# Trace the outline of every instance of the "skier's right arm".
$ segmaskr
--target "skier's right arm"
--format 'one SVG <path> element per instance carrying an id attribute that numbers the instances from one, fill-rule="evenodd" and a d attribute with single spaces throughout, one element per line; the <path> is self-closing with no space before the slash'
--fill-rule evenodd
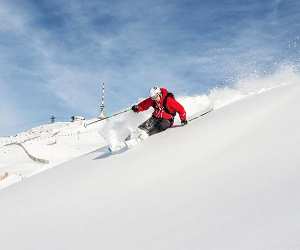
<path id="1" fill-rule="evenodd" d="M 138 104 L 139 105 L 134 105 L 132 108 L 133 111 L 135 112 L 139 112 L 144 111 L 150 108 L 153 104 L 153 100 L 150 98 L 148 98 L 146 99 Z"/>

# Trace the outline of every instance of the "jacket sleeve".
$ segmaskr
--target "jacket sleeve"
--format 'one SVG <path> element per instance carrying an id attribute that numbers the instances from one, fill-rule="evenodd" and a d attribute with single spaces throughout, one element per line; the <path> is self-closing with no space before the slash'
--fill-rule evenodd
<path id="1" fill-rule="evenodd" d="M 138 105 L 138 112 L 144 111 L 148 109 L 152 106 L 153 102 L 154 101 L 150 98 L 148 98 L 138 104 L 137 107 Z"/>
<path id="2" fill-rule="evenodd" d="M 185 121 L 186 119 L 186 112 L 183 106 L 173 98 L 169 98 L 168 101 L 168 106 L 176 111 L 179 115 L 181 121 Z"/>

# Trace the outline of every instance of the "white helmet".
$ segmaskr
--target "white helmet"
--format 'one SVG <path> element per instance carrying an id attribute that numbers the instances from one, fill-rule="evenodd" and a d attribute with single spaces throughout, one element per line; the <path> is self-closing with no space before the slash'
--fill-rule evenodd
<path id="1" fill-rule="evenodd" d="M 150 90 L 150 96 L 153 100 L 154 99 L 159 95 L 161 96 L 161 89 L 159 87 L 155 86 L 156 87 L 152 87 Z"/>

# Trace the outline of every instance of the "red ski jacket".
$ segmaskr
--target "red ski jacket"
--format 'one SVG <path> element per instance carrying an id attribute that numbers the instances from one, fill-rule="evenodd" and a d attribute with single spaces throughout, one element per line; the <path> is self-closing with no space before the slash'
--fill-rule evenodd
<path id="1" fill-rule="evenodd" d="M 182 122 L 186 120 L 186 112 L 184 108 L 181 104 L 176 101 L 173 94 L 168 92 L 166 88 L 159 88 L 161 89 L 162 97 L 159 102 L 152 100 L 150 97 L 141 102 L 137 105 L 138 109 L 138 112 L 144 111 L 148 109 L 152 106 L 154 109 L 154 111 L 152 115 L 157 118 L 161 118 L 169 120 L 171 120 L 175 117 L 176 113 L 178 113 Z"/>

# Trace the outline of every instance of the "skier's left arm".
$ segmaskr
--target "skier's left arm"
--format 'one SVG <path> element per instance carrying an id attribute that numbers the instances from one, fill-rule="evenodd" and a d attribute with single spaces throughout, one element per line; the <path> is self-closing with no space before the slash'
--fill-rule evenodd
<path id="1" fill-rule="evenodd" d="M 187 119 L 186 118 L 186 112 L 183 106 L 177 101 L 173 98 L 169 98 L 168 101 L 168 105 L 178 113 L 181 121 L 182 122 L 186 123 Z"/>
<path id="2" fill-rule="evenodd" d="M 150 108 L 153 104 L 153 100 L 150 98 L 148 98 L 144 100 L 138 104 L 131 107 L 133 108 L 131 108 L 134 112 L 138 112 L 136 113 L 144 111 Z"/>

